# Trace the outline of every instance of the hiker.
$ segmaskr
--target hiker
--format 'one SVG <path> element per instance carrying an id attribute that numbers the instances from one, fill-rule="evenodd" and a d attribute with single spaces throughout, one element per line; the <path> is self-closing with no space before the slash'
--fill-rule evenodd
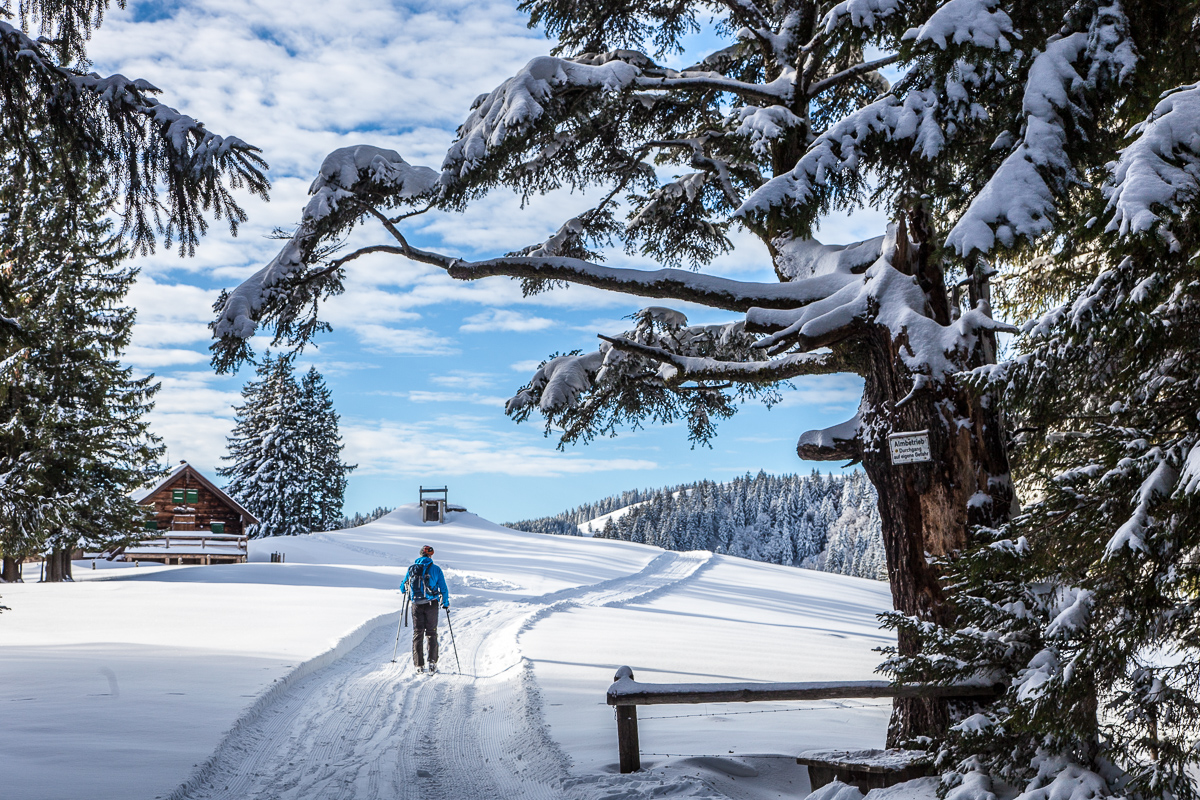
<path id="1" fill-rule="evenodd" d="M 425 672 L 426 663 L 422 638 L 428 639 L 428 668 L 430 673 L 436 672 L 438 656 L 438 639 L 437 635 L 439 594 L 442 608 L 449 609 L 449 595 L 443 572 L 432 560 L 434 549 L 426 544 L 420 551 L 420 555 L 409 569 L 402 589 L 411 598 L 413 629 L 413 661 L 418 672 Z"/>

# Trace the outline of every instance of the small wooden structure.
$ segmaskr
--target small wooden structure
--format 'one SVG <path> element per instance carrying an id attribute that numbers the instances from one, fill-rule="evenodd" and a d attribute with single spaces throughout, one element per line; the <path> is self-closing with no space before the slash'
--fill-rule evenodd
<path id="1" fill-rule="evenodd" d="M 108 555 L 109 560 L 142 561 L 175 564 L 243 563 L 247 560 L 248 548 L 247 525 L 260 523 L 256 517 L 217 487 L 185 460 L 178 467 L 156 484 L 133 493 L 132 499 L 147 510 L 145 519 L 146 537 L 137 543 Z"/>
<path id="2" fill-rule="evenodd" d="M 881 680 L 819 682 L 769 683 L 650 684 L 637 682 L 630 667 L 622 666 L 617 670 L 606 697 L 608 705 L 615 706 L 620 770 L 623 775 L 641 769 L 636 708 L 640 705 L 685 704 L 768 701 L 806 701 L 830 699 L 918 697 L 943 697 L 948 698 L 993 697 L 998 693 L 997 687 L 986 685 L 935 686 L 897 685 Z M 875 758 L 862 772 L 879 775 L 880 787 L 906 780 L 897 770 Z M 859 778 L 854 776 L 850 764 L 840 762 L 817 765 L 830 766 L 836 778 L 843 774 L 852 779 L 843 782 L 855 783 Z M 924 769 L 920 762 L 910 759 L 901 765 L 901 770 Z M 812 779 L 812 765 L 820 760 L 807 753 L 808 761 L 797 761 L 809 766 Z"/>
<path id="3" fill-rule="evenodd" d="M 419 490 L 419 504 L 422 522 L 427 523 L 431 522 L 446 523 L 446 512 L 466 512 L 466 507 L 448 504 L 448 487 L 444 486 L 440 488 L 426 488 L 421 486 Z"/>
<path id="4" fill-rule="evenodd" d="M 871 749 L 858 751 L 836 750 L 818 750 L 803 752 L 796 759 L 798 764 L 808 767 L 811 789 L 815 790 L 836 780 L 854 786 L 865 794 L 872 789 L 882 788 L 928 775 L 931 766 L 929 755 L 922 751 L 894 749 L 881 750 Z"/>

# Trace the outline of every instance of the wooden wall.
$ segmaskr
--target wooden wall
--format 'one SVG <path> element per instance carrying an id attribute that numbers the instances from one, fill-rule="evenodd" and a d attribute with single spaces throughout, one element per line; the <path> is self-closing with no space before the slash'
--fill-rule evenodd
<path id="1" fill-rule="evenodd" d="M 208 531 L 212 521 L 224 521 L 226 534 L 245 535 L 240 512 L 226 504 L 224 500 L 199 481 L 188 470 L 184 470 L 143 502 L 143 506 L 153 504 L 155 512 L 150 518 L 157 520 L 159 533 L 175 530 L 187 530 Z M 193 504 L 175 504 L 172 493 L 176 489 L 197 490 L 197 502 Z"/>

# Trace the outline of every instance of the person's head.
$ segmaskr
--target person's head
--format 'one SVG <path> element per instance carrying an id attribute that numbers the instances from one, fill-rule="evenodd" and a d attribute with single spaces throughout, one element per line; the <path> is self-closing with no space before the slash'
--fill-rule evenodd
<path id="1" fill-rule="evenodd" d="M 420 551 L 420 556 L 425 557 L 432 557 L 434 554 L 434 548 L 429 545 L 424 545 Z"/>

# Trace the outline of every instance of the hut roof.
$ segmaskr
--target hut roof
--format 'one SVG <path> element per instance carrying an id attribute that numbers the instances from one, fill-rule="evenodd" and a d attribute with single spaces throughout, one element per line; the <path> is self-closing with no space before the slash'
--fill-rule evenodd
<path id="1" fill-rule="evenodd" d="M 243 515 L 245 522 L 249 524 L 259 524 L 260 520 L 253 514 L 215 485 L 191 465 L 184 461 L 159 481 L 130 493 L 131 499 L 138 504 L 146 501 L 158 491 L 174 481 L 177 477 L 186 472 L 215 494 L 226 504 Z"/>

